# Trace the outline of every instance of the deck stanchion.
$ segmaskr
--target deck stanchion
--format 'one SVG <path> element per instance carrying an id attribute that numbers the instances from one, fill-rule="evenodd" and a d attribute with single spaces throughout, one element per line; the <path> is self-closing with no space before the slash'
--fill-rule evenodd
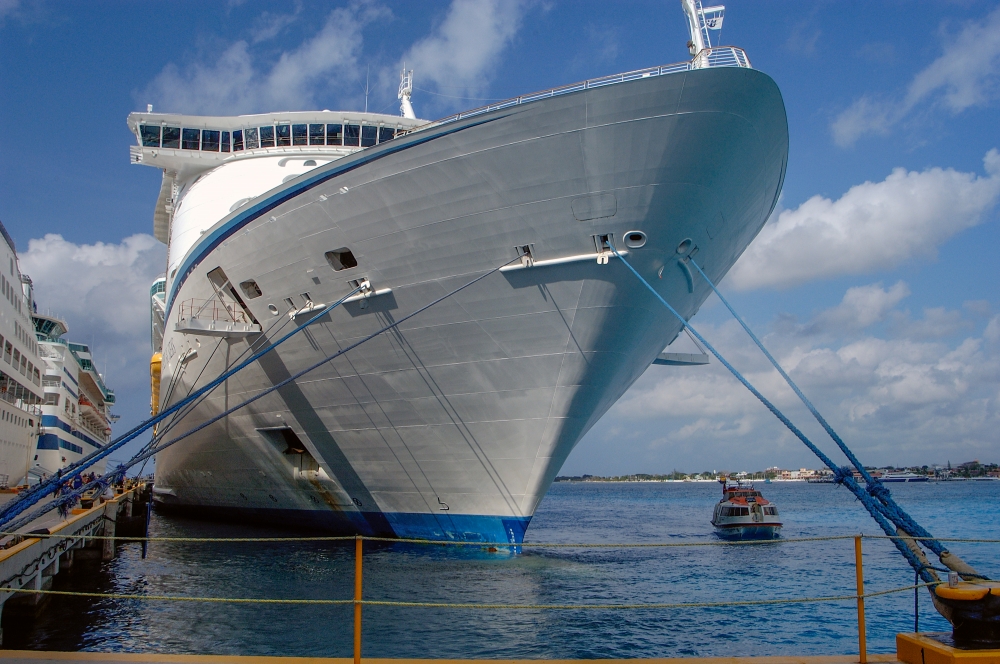
<path id="1" fill-rule="evenodd" d="M 355 579 L 354 602 L 354 649 L 353 654 L 354 664 L 360 664 L 361 658 L 361 648 L 362 592 L 362 551 L 363 541 L 360 535 L 356 537 L 355 558 Z"/>
<path id="2" fill-rule="evenodd" d="M 857 606 L 858 620 L 858 634 L 859 642 L 860 664 L 867 664 L 866 641 L 866 636 L 864 600 L 864 582 L 862 560 L 862 537 L 859 535 L 854 538 L 856 577 Z"/>

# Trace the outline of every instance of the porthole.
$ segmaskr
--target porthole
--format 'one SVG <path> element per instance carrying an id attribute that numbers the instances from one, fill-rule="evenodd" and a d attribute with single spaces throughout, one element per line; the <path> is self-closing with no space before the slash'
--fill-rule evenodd
<path id="1" fill-rule="evenodd" d="M 692 244 L 692 240 L 689 238 L 682 241 L 678 246 L 676 252 L 679 254 L 686 254 L 691 248 Z"/>
<path id="2" fill-rule="evenodd" d="M 336 250 L 325 252 L 326 259 L 332 268 L 336 271 L 352 268 L 358 265 L 357 261 L 352 252 L 346 246 Z"/>
<path id="3" fill-rule="evenodd" d="M 240 287 L 248 299 L 254 299 L 262 295 L 262 291 L 254 280 L 248 280 L 240 283 Z"/>
<path id="4" fill-rule="evenodd" d="M 310 159 L 303 162 L 303 166 L 306 167 L 313 167 L 317 166 L 317 162 L 312 159 Z"/>
<path id="5" fill-rule="evenodd" d="M 647 238 L 645 233 L 636 230 L 625 233 L 624 240 L 627 247 L 634 249 L 640 248 L 646 244 Z"/>
<path id="6" fill-rule="evenodd" d="M 277 307 L 273 304 L 269 304 L 267 308 L 269 312 L 273 315 L 277 315 L 279 311 Z"/>

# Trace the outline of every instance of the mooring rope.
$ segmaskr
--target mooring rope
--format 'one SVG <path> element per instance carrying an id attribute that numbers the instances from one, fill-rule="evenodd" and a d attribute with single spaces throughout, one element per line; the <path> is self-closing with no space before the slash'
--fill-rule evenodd
<path id="1" fill-rule="evenodd" d="M 83 471 L 179 410 L 192 401 L 214 389 L 228 379 L 327 314 L 347 299 L 361 290 L 359 286 L 339 300 L 329 305 L 309 320 L 254 354 L 242 363 L 224 372 L 211 382 L 155 416 L 146 420 L 104 447 L 91 453 L 57 473 L 50 478 L 20 495 L 0 510 L 0 526 L 6 526 L 18 515 Z M 123 475 L 124 469 L 120 466 L 110 476 Z"/>
<path id="2" fill-rule="evenodd" d="M 865 490 L 886 506 L 882 511 L 892 522 L 907 533 L 920 536 L 927 547 L 940 556 L 948 551 L 929 532 L 918 524 L 894 501 L 888 488 L 879 480 L 870 475 L 863 465 L 814 405 L 785 371 L 756 335 L 720 292 L 714 283 L 692 257 L 683 259 L 694 266 L 698 272 L 709 285 L 735 319 L 799 398 L 848 459 L 865 481 L 866 485 Z"/>
<path id="3" fill-rule="evenodd" d="M 520 260 L 518 256 L 492 269 L 412 312 L 313 364 L 196 426 L 177 437 L 149 449 L 145 449 L 98 480 L 73 491 L 64 498 L 54 500 L 16 521 L 12 520 L 17 513 L 5 518 L 0 518 L 0 525 L 9 530 L 17 530 L 46 513 L 75 501 L 83 493 L 96 486 L 104 487 L 115 477 L 123 476 L 127 469 L 153 456 L 164 449 L 211 425 L 238 410 L 266 396 L 378 336 L 397 327 L 408 320 L 486 278 L 500 271 L 503 267 Z M 326 308 L 306 323 L 292 331 L 266 349 L 259 352 L 234 369 L 227 372 L 222 376 L 230 375 L 241 369 L 271 349 L 308 325 L 314 322 L 347 299 L 348 295 Z M 190 400 L 204 393 L 209 386 L 205 386 L 184 401 Z M 170 412 L 176 411 L 181 402 L 171 408 Z M 222 381 L 221 376 L 213 381 L 216 385 Z M 38 501 L 39 497 L 27 506 Z"/>
<path id="4" fill-rule="evenodd" d="M 614 253 L 628 269 L 678 320 L 707 349 L 787 428 L 833 471 L 840 482 L 850 489 L 866 508 L 872 517 L 887 535 L 896 535 L 895 528 L 882 512 L 883 505 L 862 489 L 850 474 L 845 473 L 800 430 L 769 400 L 758 390 L 709 342 L 654 289 L 618 251 L 612 243 L 611 249 Z M 933 582 L 934 578 L 928 570 L 924 569 L 918 558 L 906 545 L 902 540 L 892 540 L 899 551 L 925 582 Z"/>

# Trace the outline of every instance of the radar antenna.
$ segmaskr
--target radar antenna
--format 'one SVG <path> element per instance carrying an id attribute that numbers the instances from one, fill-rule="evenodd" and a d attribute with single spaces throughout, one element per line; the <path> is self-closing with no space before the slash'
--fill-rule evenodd
<path id="1" fill-rule="evenodd" d="M 687 44 L 695 68 L 700 68 L 708 65 L 706 49 L 712 48 L 709 30 L 721 30 L 725 12 L 725 6 L 718 6 L 704 7 L 701 0 L 681 0 L 682 7 L 688 20 L 690 39 Z"/>
<path id="2" fill-rule="evenodd" d="M 401 73 L 401 79 L 398 92 L 398 98 L 401 104 L 400 109 L 401 116 L 408 119 L 416 119 L 410 100 L 412 92 L 413 74 L 413 70 L 406 71 L 405 66 Z"/>

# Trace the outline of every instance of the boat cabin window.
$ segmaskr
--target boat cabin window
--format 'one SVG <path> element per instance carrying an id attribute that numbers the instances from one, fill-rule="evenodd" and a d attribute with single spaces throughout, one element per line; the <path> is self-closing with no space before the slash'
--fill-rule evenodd
<path id="1" fill-rule="evenodd" d="M 386 127 L 380 127 L 378 134 L 379 134 L 378 138 L 379 144 L 393 139 L 396 131 L 392 128 Z"/>
<path id="2" fill-rule="evenodd" d="M 160 136 L 161 126 L 154 126 L 145 125 L 140 126 L 140 130 L 142 145 L 148 147 L 160 147 Z"/>
<path id="3" fill-rule="evenodd" d="M 344 146 L 359 146 L 360 142 L 361 126 L 356 124 L 344 124 Z"/>
<path id="4" fill-rule="evenodd" d="M 778 513 L 776 507 L 772 506 L 764 506 L 763 509 L 765 515 L 772 515 L 776 516 Z"/>
<path id="5" fill-rule="evenodd" d="M 336 250 L 326 252 L 325 257 L 332 268 L 336 271 L 352 268 L 357 266 L 357 261 L 352 252 L 346 246 Z"/>
<path id="6" fill-rule="evenodd" d="M 206 151 L 218 152 L 220 145 L 220 132 L 216 130 L 202 130 L 201 150 Z"/>
<path id="7" fill-rule="evenodd" d="M 366 125 L 362 127 L 361 144 L 362 147 L 370 147 L 376 145 L 378 128 L 375 126 Z"/>
<path id="8" fill-rule="evenodd" d="M 292 145 L 308 145 L 308 125 L 304 124 L 294 124 L 292 127 Z"/>
<path id="9" fill-rule="evenodd" d="M 259 127 L 260 139 L 260 147 L 266 148 L 269 147 L 275 147 L 275 135 L 273 126 Z"/>
<path id="10" fill-rule="evenodd" d="M 276 125 L 277 146 L 285 147 L 291 145 L 291 129 L 290 125 Z"/>
<path id="11" fill-rule="evenodd" d="M 241 130 L 232 131 L 233 149 L 234 152 L 238 151 L 242 151 L 244 149 L 243 136 L 243 131 Z"/>
<path id="12" fill-rule="evenodd" d="M 260 147 L 259 139 L 258 130 L 257 128 L 248 128 L 246 131 L 246 144 L 245 146 L 247 150 L 254 149 Z"/>
<path id="13" fill-rule="evenodd" d="M 248 280 L 240 283 L 240 287 L 249 299 L 253 299 L 262 296 L 262 291 L 254 280 Z"/>
<path id="14" fill-rule="evenodd" d="M 309 135 L 308 137 L 310 145 L 325 145 L 325 124 L 309 124 Z"/>
<path id="15" fill-rule="evenodd" d="M 230 152 L 230 132 L 222 132 L 221 151 L 226 153 Z"/>
<path id="16" fill-rule="evenodd" d="M 180 147 L 180 143 L 181 131 L 179 127 L 174 127 L 164 126 L 162 129 L 162 148 L 173 148 L 175 149 Z"/>

